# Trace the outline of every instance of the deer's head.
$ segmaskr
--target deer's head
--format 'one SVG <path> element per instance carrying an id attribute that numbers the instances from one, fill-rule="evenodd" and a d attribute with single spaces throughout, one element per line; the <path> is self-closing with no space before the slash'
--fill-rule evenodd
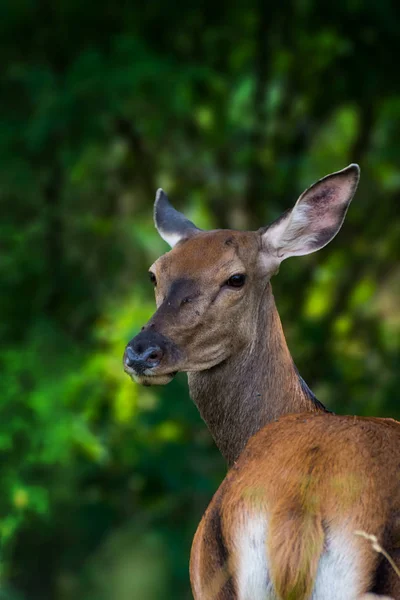
<path id="1" fill-rule="evenodd" d="M 150 278 L 155 288 L 157 310 L 139 334 L 128 343 L 124 355 L 124 369 L 139 382 L 146 384 L 164 384 L 169 382 L 178 371 L 201 371 L 215 367 L 254 339 L 257 313 L 261 302 L 265 302 L 265 291 L 271 277 L 277 270 L 281 261 L 291 256 L 305 255 L 320 249 L 330 242 L 339 231 L 359 180 L 359 166 L 352 164 L 343 170 L 324 177 L 304 192 L 293 207 L 270 225 L 255 232 L 243 232 L 228 230 L 202 231 L 171 206 L 165 193 L 161 189 L 157 192 L 154 214 L 156 228 L 163 239 L 173 248 L 150 267 Z"/>

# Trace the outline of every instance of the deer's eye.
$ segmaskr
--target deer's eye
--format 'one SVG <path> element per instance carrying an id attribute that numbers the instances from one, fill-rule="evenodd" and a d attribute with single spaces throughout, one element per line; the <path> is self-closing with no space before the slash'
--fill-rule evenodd
<path id="1" fill-rule="evenodd" d="M 154 286 L 158 285 L 157 284 L 157 280 L 156 277 L 154 273 L 150 271 L 149 274 L 150 281 L 151 281 Z"/>
<path id="2" fill-rule="evenodd" d="M 226 284 L 230 287 L 240 288 L 244 285 L 246 278 L 245 274 L 234 274 L 227 280 Z"/>

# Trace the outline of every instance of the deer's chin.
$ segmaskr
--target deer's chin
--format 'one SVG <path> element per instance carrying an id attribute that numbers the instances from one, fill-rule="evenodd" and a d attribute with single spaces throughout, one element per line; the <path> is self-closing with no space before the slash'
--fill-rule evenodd
<path id="1" fill-rule="evenodd" d="M 134 373 L 131 374 L 132 379 L 136 382 L 140 384 L 145 386 L 160 385 L 165 385 L 172 381 L 177 372 L 172 372 L 174 373 L 147 375 L 138 375 Z"/>

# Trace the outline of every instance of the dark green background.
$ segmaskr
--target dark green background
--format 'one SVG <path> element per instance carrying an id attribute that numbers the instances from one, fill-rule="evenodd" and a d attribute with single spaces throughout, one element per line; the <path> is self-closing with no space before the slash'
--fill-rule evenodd
<path id="1" fill-rule="evenodd" d="M 167 248 L 152 227 L 152 205 L 156 188 L 163 185 L 175 204 L 201 227 L 259 228 L 279 216 L 311 182 L 356 160 L 362 166 L 361 184 L 340 235 L 321 253 L 284 262 L 273 286 L 289 344 L 301 373 L 321 400 L 337 412 L 400 416 L 399 388 L 400 278 L 400 166 L 399 3 L 382 0 L 243 2 L 103 2 L 68 0 L 3 0 L 0 4 L 0 205 L 0 381 L 1 403 L 0 426 L 0 598 L 10 600 L 145 600 L 190 598 L 188 571 L 189 545 L 201 515 L 226 468 L 188 396 L 185 375 L 164 388 L 137 388 L 122 371 L 123 347 L 154 310 L 153 292 L 147 276 L 148 265 Z"/>

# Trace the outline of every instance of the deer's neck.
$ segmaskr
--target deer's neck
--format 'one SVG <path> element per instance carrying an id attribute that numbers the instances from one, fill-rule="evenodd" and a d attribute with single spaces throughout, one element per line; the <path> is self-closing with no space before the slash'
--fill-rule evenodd
<path id="1" fill-rule="evenodd" d="M 189 374 L 189 383 L 190 393 L 222 454 L 230 466 L 237 459 L 250 437 L 269 422 L 283 415 L 291 413 L 325 411 L 323 405 L 319 403 L 298 374 L 287 346 L 271 289 L 269 284 L 259 308 L 254 338 L 253 342 L 219 365 L 209 370 Z"/>

